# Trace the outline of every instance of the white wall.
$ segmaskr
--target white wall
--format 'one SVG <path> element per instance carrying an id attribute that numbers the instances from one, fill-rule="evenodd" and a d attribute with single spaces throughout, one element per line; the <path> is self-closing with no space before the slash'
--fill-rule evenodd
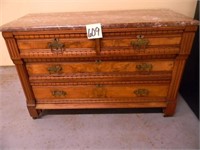
<path id="1" fill-rule="evenodd" d="M 28 13 L 51 12 L 58 12 L 81 11 L 88 11 L 109 10 L 113 10 L 134 9 L 138 9 L 159 8 L 164 8 L 171 9 L 178 12 L 186 15 L 193 18 L 195 10 L 197 1 L 195 0 L 0 0 L 0 25 L 4 24 L 25 15 Z M 13 65 L 13 64 L 9 57 L 5 43 L 2 36 L 0 36 L 0 66 L 2 66 Z"/>

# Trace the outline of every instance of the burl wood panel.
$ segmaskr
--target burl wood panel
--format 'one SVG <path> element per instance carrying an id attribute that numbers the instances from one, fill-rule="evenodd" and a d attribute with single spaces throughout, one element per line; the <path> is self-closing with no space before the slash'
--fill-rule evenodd
<path id="1" fill-rule="evenodd" d="M 149 38 L 145 36 L 144 35 L 144 39 L 148 40 L 149 42 L 148 46 L 163 46 L 163 45 L 165 46 L 170 45 L 168 46 L 173 45 L 179 45 L 181 40 L 181 37 L 161 37 Z M 135 41 L 137 40 L 135 36 L 134 38 L 130 38 L 128 39 L 124 38 L 108 39 L 103 39 L 101 45 L 101 47 L 132 47 L 131 42 Z"/>
<path id="2" fill-rule="evenodd" d="M 58 103 L 60 99 L 74 99 L 80 101 L 82 99 L 103 98 L 124 98 L 145 97 L 163 97 L 163 98 L 167 96 L 169 85 L 122 85 L 102 85 L 96 84 L 98 85 L 85 85 L 65 86 L 55 86 L 53 87 L 49 86 L 43 87 L 45 86 L 33 86 L 33 91 L 38 102 L 42 102 L 42 100 L 48 100 L 53 103 L 56 101 Z M 96 100 L 98 103 L 98 99 Z"/>
<path id="3" fill-rule="evenodd" d="M 49 44 L 53 42 L 54 38 L 50 39 L 35 39 L 23 40 L 19 40 L 17 41 L 18 45 L 18 49 L 19 48 L 21 52 L 27 52 L 24 50 L 43 49 L 49 49 Z M 95 47 L 95 41 L 93 40 L 89 40 L 85 38 L 84 40 L 83 38 L 77 39 L 67 39 L 59 38 L 59 42 L 64 44 L 64 46 L 66 50 L 72 48 L 79 48 L 80 51 L 82 47 L 83 48 L 89 48 L 94 49 Z"/>
<path id="4" fill-rule="evenodd" d="M 122 62 L 114 61 L 98 61 L 98 60 L 94 62 L 81 62 L 55 63 L 27 63 L 26 67 L 30 76 L 39 75 L 63 75 L 73 73 L 120 73 L 141 72 L 160 71 L 172 71 L 174 62 L 173 60 L 153 61 L 135 61 L 137 62 L 127 61 Z"/>

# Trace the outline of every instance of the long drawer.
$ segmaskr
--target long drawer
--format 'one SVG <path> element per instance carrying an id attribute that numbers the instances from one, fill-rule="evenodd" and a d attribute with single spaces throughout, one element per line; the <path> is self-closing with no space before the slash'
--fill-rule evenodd
<path id="1" fill-rule="evenodd" d="M 108 85 L 97 84 L 95 85 L 80 85 L 58 86 L 33 86 L 32 88 L 35 95 L 35 97 L 38 103 L 61 103 L 69 101 L 74 101 L 72 102 L 88 100 L 86 101 L 92 101 L 96 100 L 97 101 L 101 99 L 107 100 L 112 99 L 122 99 L 122 102 L 127 100 L 125 99 L 136 98 L 142 98 L 140 99 L 149 98 L 165 98 L 167 95 L 169 87 L 170 86 L 166 84 L 154 85 L 142 84 L 144 85 L 138 84 L 134 85 L 130 84 Z"/>
<path id="2" fill-rule="evenodd" d="M 137 72 L 142 73 L 147 72 L 145 73 L 152 72 L 171 72 L 173 68 L 174 64 L 174 61 L 170 60 L 159 60 L 155 61 L 123 61 L 119 62 L 111 61 L 106 61 L 86 62 L 81 62 L 51 63 L 27 63 L 26 67 L 27 67 L 28 72 L 29 76 L 63 76 L 71 74 L 90 73 L 97 73 L 95 74 L 102 73 L 130 73 Z"/>

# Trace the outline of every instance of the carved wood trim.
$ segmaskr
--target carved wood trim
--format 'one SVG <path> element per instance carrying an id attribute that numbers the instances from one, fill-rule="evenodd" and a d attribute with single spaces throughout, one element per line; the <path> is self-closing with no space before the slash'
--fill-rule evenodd
<path id="1" fill-rule="evenodd" d="M 185 29 L 186 33 L 188 31 L 196 31 L 198 27 L 199 26 L 193 26 L 195 25 L 191 26 L 187 26 Z"/>
<path id="2" fill-rule="evenodd" d="M 116 34 L 121 33 L 125 35 L 130 35 L 130 34 L 134 35 L 143 34 L 174 34 L 181 33 L 184 31 L 185 27 L 166 27 L 148 28 L 130 28 L 126 27 L 128 28 L 112 28 L 106 29 L 108 28 L 103 28 L 103 34 L 106 34 L 110 36 L 114 36 L 115 32 Z M 30 38 L 47 38 L 55 36 L 68 37 L 74 38 L 78 37 L 87 37 L 86 32 L 84 29 L 68 30 L 63 30 L 65 29 L 58 31 L 60 30 L 36 31 L 29 31 L 17 32 L 13 32 L 13 34 L 17 39 Z"/>
<path id="3" fill-rule="evenodd" d="M 96 54 L 99 55 L 100 55 L 101 48 L 100 39 L 95 39 L 96 45 Z"/>
<path id="4" fill-rule="evenodd" d="M 144 97 L 142 98 L 102 98 L 94 99 L 96 98 L 84 99 L 59 99 L 55 100 L 57 99 L 52 100 L 54 99 L 48 100 L 49 99 L 45 100 L 37 100 L 37 103 L 40 104 L 51 104 L 53 103 L 57 104 L 61 103 L 59 104 L 68 103 L 128 103 L 132 102 L 136 103 L 149 102 L 166 102 L 166 100 L 163 96 L 163 98 L 154 97 L 148 98 L 144 98 Z"/>
<path id="5" fill-rule="evenodd" d="M 50 83 L 57 82 L 58 84 L 62 84 L 67 85 L 67 84 L 83 82 L 83 84 L 87 83 L 88 81 L 89 83 L 93 82 L 93 84 L 98 84 L 99 82 L 103 83 L 104 82 L 109 82 L 107 81 L 115 82 L 117 81 L 124 82 L 124 81 L 136 83 L 148 83 L 146 82 L 155 83 L 167 83 L 171 81 L 172 73 L 170 72 L 154 72 L 150 73 L 140 73 L 122 74 L 95 74 L 83 74 L 73 75 L 55 76 L 30 76 L 29 78 L 30 82 L 41 84 L 41 82 L 46 83 Z"/>
<path id="6" fill-rule="evenodd" d="M 98 73 L 74 73 L 60 74 L 56 74 L 38 75 L 33 75 L 29 77 L 32 79 L 51 79 L 49 80 L 56 79 L 73 79 L 84 79 L 101 78 L 105 78 L 122 77 L 138 77 L 142 78 L 143 77 L 153 76 L 160 77 L 158 76 L 164 77 L 162 76 L 170 77 L 172 73 L 172 71 L 155 71 L 151 72 L 137 72 L 121 73 L 115 72 L 117 73 L 102 73 L 104 72 Z"/>
<path id="7" fill-rule="evenodd" d="M 23 64 L 17 64 L 16 67 L 21 83 L 27 100 L 27 105 L 35 105 L 35 100 L 33 92 L 28 79 L 28 76 L 25 65 Z"/>
<path id="8" fill-rule="evenodd" d="M 145 37 L 149 36 L 150 37 L 165 37 L 182 36 L 180 35 L 184 32 L 182 30 L 178 31 L 158 31 L 150 30 L 152 31 L 148 30 L 150 31 L 135 31 L 119 32 L 107 32 L 103 33 L 103 35 L 105 38 L 110 37 L 136 37 L 138 35 L 145 35 Z"/>
<path id="9" fill-rule="evenodd" d="M 33 86 L 35 85 L 40 86 L 57 86 L 78 85 L 95 85 L 99 84 L 106 85 L 115 85 L 120 84 L 118 85 L 125 84 L 144 84 L 159 85 L 163 84 L 164 85 L 169 85 L 170 83 L 170 81 L 168 80 L 161 80 L 157 81 L 100 81 L 84 82 L 61 82 L 61 83 L 59 82 L 55 83 L 57 82 L 50 83 L 52 82 L 39 82 L 37 83 L 31 82 L 32 87 Z"/>
<path id="10" fill-rule="evenodd" d="M 51 38 L 49 39 L 58 38 L 87 38 L 86 33 L 74 33 L 62 34 L 64 33 L 56 34 L 50 34 L 46 33 L 48 34 L 44 34 L 38 33 L 40 34 L 34 34 L 32 33 L 31 35 L 29 34 L 15 35 L 14 37 L 17 39 L 47 39 Z"/>
<path id="11" fill-rule="evenodd" d="M 180 82 L 182 77 L 182 73 L 183 73 L 186 60 L 176 60 L 174 65 L 174 69 L 172 73 L 172 79 L 168 93 L 168 100 L 173 100 L 171 101 L 175 100 L 176 102 L 177 97 L 178 89 L 179 91 Z"/>
<path id="12" fill-rule="evenodd" d="M 23 60 L 21 59 L 12 59 L 12 60 L 15 65 L 18 64 L 23 64 Z"/>
<path id="13" fill-rule="evenodd" d="M 12 60 L 19 60 L 20 58 L 20 56 L 17 44 L 16 43 L 15 39 L 12 34 L 11 32 L 3 32 L 2 34 L 5 40 L 8 50 L 9 53 Z M 14 62 L 15 64 L 15 61 Z"/>
<path id="14" fill-rule="evenodd" d="M 181 47 L 180 54 L 189 54 L 191 50 L 193 42 L 193 41 L 195 34 L 194 32 L 187 32 L 183 33 L 183 35 L 181 43 Z"/>
<path id="15" fill-rule="evenodd" d="M 172 36 L 170 35 L 178 36 L 176 35 L 180 36 L 183 32 L 183 30 L 152 30 L 152 29 L 148 31 L 120 31 L 120 30 L 113 32 L 109 30 L 110 31 L 104 32 L 103 31 L 103 36 L 107 37 L 124 36 L 128 36 L 145 35 L 153 35 L 157 36 L 161 35 Z M 87 37 L 86 33 L 63 33 L 58 34 L 58 32 L 54 34 L 50 34 L 50 33 L 43 34 L 40 32 L 39 34 L 33 33 L 29 34 L 25 33 L 19 34 L 14 33 L 15 35 L 13 36 L 17 39 L 41 39 L 58 38 L 87 38 Z"/>
<path id="16" fill-rule="evenodd" d="M 95 57 L 77 57 L 61 58 L 57 58 L 53 57 L 51 58 L 45 57 L 41 58 L 39 57 L 31 58 L 33 57 L 22 59 L 26 62 L 30 62 L 28 63 L 33 62 L 70 62 L 74 61 L 72 62 L 85 61 L 94 61 L 98 59 L 100 59 L 104 61 L 109 60 L 113 60 L 117 61 L 118 60 L 122 61 L 127 60 L 133 60 L 150 59 L 169 59 L 174 58 L 178 55 L 174 54 L 168 54 L 164 55 L 149 55 L 133 56 L 117 56 L 107 57 L 103 56 Z"/>
<path id="17" fill-rule="evenodd" d="M 176 59 L 179 60 L 186 60 L 187 59 L 189 55 L 187 54 L 181 54 L 177 56 Z"/>
<path id="18" fill-rule="evenodd" d="M 162 47 L 158 48 L 151 48 L 144 51 L 141 51 L 129 49 L 125 49 L 121 48 L 122 49 L 116 49 L 110 50 L 102 49 L 100 55 L 96 55 L 96 52 L 91 50 L 85 51 L 78 51 L 80 52 L 75 51 L 71 51 L 65 52 L 62 54 L 54 54 L 50 52 L 43 52 L 41 49 L 41 52 L 34 52 L 20 53 L 20 56 L 23 58 L 32 58 L 30 59 L 37 58 L 66 58 L 73 59 L 77 57 L 81 60 L 82 59 L 84 58 L 89 59 L 87 58 L 92 59 L 91 57 L 99 58 L 99 57 L 103 58 L 112 56 L 112 58 L 116 57 L 117 58 L 122 58 L 122 56 L 127 57 L 138 58 L 140 59 L 141 57 L 146 58 L 144 57 L 155 58 L 159 58 L 157 57 L 166 58 L 170 55 L 174 55 L 179 53 L 180 49 L 176 47 L 171 47 L 163 48 L 165 47 Z"/>

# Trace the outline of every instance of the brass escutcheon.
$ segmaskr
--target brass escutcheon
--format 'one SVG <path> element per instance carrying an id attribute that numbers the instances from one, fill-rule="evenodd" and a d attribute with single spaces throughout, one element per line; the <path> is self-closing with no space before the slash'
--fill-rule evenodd
<path id="1" fill-rule="evenodd" d="M 47 68 L 47 70 L 48 70 L 50 74 L 57 74 L 62 73 L 62 66 L 60 65 L 54 65 Z"/>
<path id="2" fill-rule="evenodd" d="M 137 40 L 130 41 L 132 42 L 130 44 L 134 47 L 132 48 L 140 49 L 138 50 L 143 49 L 144 49 L 148 46 L 149 42 L 149 40 L 144 38 L 144 35 L 138 35 L 136 36 Z"/>
<path id="3" fill-rule="evenodd" d="M 137 70 L 140 71 L 151 71 L 153 69 L 153 65 L 148 63 L 140 63 L 142 64 L 137 64 L 136 67 Z"/>
<path id="4" fill-rule="evenodd" d="M 148 96 L 149 92 L 149 90 L 145 89 L 138 89 L 134 91 L 134 94 L 137 94 L 135 95 L 141 97 Z"/>
<path id="5" fill-rule="evenodd" d="M 52 94 L 55 98 L 56 97 L 66 96 L 67 94 L 67 92 L 58 90 L 54 90 L 53 92 L 52 90 Z"/>
<path id="6" fill-rule="evenodd" d="M 58 53 L 56 54 L 61 53 L 62 54 L 63 53 L 65 49 L 65 45 L 63 43 L 59 42 L 59 39 L 58 38 L 54 38 L 52 42 L 48 43 L 48 47 L 50 48 L 52 53 Z"/>

